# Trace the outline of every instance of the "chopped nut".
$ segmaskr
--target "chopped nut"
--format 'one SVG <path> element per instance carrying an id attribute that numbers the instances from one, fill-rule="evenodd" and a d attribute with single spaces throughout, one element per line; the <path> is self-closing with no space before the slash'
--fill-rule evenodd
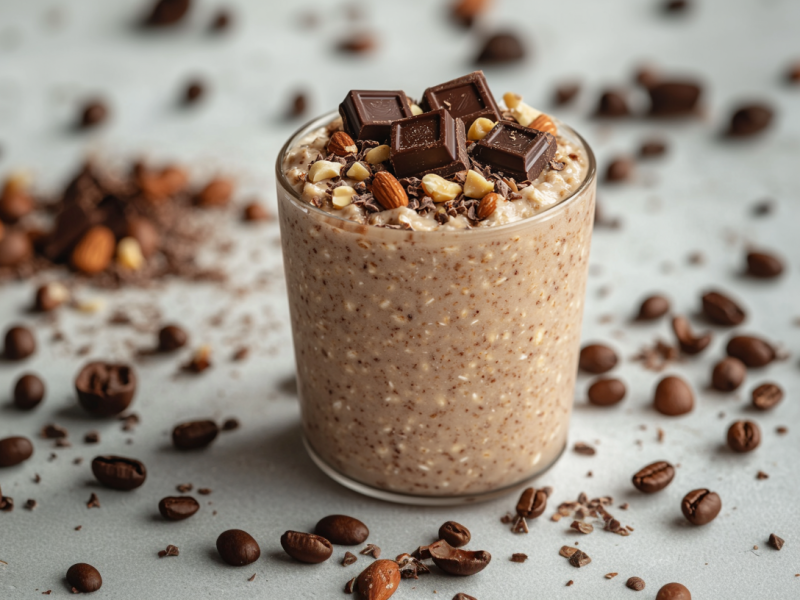
<path id="1" fill-rule="evenodd" d="M 513 110 L 520 104 L 522 100 L 521 96 L 512 92 L 508 92 L 504 94 L 503 98 L 509 110 Z"/>
<path id="2" fill-rule="evenodd" d="M 384 162 L 390 158 L 390 147 L 387 145 L 380 145 L 368 151 L 365 156 L 366 160 L 371 164 L 378 164 Z"/>
<path id="3" fill-rule="evenodd" d="M 478 141 L 482 140 L 492 129 L 495 125 L 494 121 L 482 117 L 475 120 L 469 130 L 468 135 L 468 140 Z"/>
<path id="4" fill-rule="evenodd" d="M 138 270 L 144 265 L 144 257 L 139 243 L 134 237 L 125 237 L 118 242 L 116 252 L 118 264 L 126 268 L 133 270 Z"/>
<path id="5" fill-rule="evenodd" d="M 370 176 L 370 172 L 361 162 L 357 162 L 347 171 L 346 176 L 357 181 L 363 181 Z"/>
<path id="6" fill-rule="evenodd" d="M 317 183 L 323 180 L 338 177 L 343 166 L 339 162 L 323 161 L 316 161 L 311 167 L 308 174 L 308 180 L 312 183 Z"/>
<path id="7" fill-rule="evenodd" d="M 333 190 L 332 195 L 332 203 L 335 208 L 340 209 L 344 208 L 352 203 L 352 199 L 357 193 L 355 189 L 349 186 L 342 186 Z"/>
<path id="8" fill-rule="evenodd" d="M 486 180 L 483 176 L 471 169 L 467 174 L 466 180 L 464 186 L 464 195 L 470 198 L 481 199 L 488 194 L 494 191 L 494 183 Z"/>
<path id="9" fill-rule="evenodd" d="M 435 203 L 445 202 L 456 198 L 462 191 L 461 186 L 457 183 L 448 181 L 440 176 L 433 174 L 427 174 L 422 179 L 421 185 L 427 195 L 431 197 Z"/>
<path id="10" fill-rule="evenodd" d="M 411 109 L 412 115 L 416 116 L 422 114 L 423 114 L 423 110 L 417 105 L 412 103 L 411 105 Z"/>
<path id="11" fill-rule="evenodd" d="M 524 103 L 521 96 L 509 92 L 504 95 L 505 102 L 515 120 L 521 125 L 526 127 L 532 123 L 538 116 L 542 114 L 541 112 Z"/>
<path id="12" fill-rule="evenodd" d="M 351 137 L 346 133 L 342 131 L 337 131 L 332 136 L 328 145 L 328 151 L 339 156 L 345 156 L 349 154 L 357 152 L 357 147 Z"/>
<path id="13" fill-rule="evenodd" d="M 92 299 L 76 301 L 75 306 L 79 311 L 87 313 L 95 313 L 100 311 L 104 309 L 106 304 L 105 300 L 101 298 L 92 298 Z"/>

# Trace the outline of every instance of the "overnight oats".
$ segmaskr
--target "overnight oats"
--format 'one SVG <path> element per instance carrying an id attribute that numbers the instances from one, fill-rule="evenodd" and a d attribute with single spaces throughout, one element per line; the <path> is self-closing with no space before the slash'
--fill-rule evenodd
<path id="1" fill-rule="evenodd" d="M 509 92 L 498 104 L 480 71 L 426 90 L 417 104 L 400 91 L 349 91 L 339 110 L 304 127 L 285 146 L 278 159 L 278 202 L 304 434 L 311 456 L 331 477 L 361 492 L 387 499 L 427 503 L 469 500 L 516 488 L 554 463 L 566 444 L 579 352 L 579 342 L 594 212 L 595 168 L 592 152 L 576 133 Z"/>

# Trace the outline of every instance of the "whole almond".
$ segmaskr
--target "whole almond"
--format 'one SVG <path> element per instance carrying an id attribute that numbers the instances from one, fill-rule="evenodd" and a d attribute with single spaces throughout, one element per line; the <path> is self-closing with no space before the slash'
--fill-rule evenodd
<path id="1" fill-rule="evenodd" d="M 477 215 L 480 220 L 486 219 L 495 212 L 498 202 L 502 202 L 502 197 L 498 194 L 493 192 L 486 195 L 481 200 L 477 210 Z"/>
<path id="2" fill-rule="evenodd" d="M 386 171 L 381 171 L 376 174 L 372 183 L 371 190 L 375 198 L 381 205 L 384 209 L 389 210 L 404 206 L 408 206 L 408 197 L 403 187 L 395 177 Z"/>
<path id="3" fill-rule="evenodd" d="M 558 130 L 555 124 L 549 116 L 545 114 L 541 114 L 529 124 L 528 127 L 534 129 L 555 135 L 557 135 Z"/>
<path id="4" fill-rule="evenodd" d="M 365 600 L 386 600 L 391 597 L 398 588 L 401 578 L 399 567 L 397 563 L 393 561 L 384 559 L 377 560 L 368 566 L 357 578 L 356 587 L 358 591 Z"/>
<path id="5" fill-rule="evenodd" d="M 343 131 L 337 131 L 332 136 L 328 145 L 328 151 L 338 156 L 345 156 L 352 153 L 352 148 L 356 146 L 354 141 L 348 134 Z M 350 150 L 346 149 L 350 146 Z"/>
<path id="6" fill-rule="evenodd" d="M 82 272 L 91 275 L 103 271 L 110 263 L 114 253 L 116 245 L 115 237 L 112 231 L 106 227 L 98 225 L 91 228 L 81 239 L 72 252 L 71 259 L 73 267 Z"/>
<path id="7" fill-rule="evenodd" d="M 197 197 L 197 204 L 202 207 L 214 207 L 227 205 L 233 193 L 234 187 L 233 183 L 229 179 L 221 178 L 217 178 L 210 181 L 200 192 Z"/>

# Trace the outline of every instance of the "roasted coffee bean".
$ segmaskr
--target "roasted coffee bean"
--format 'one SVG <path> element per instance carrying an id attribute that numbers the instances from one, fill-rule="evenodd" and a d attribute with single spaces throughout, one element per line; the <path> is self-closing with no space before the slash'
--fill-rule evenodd
<path id="1" fill-rule="evenodd" d="M 769 410 L 778 404 L 783 398 L 784 394 L 782 389 L 774 383 L 765 383 L 752 390 L 752 403 L 754 407 L 760 410 Z"/>
<path id="2" fill-rule="evenodd" d="M 443 571 L 449 574 L 454 575 L 466 576 L 475 574 L 481 571 L 488 565 L 491 560 L 491 555 L 485 551 L 470 551 L 453 548 L 445 540 L 440 540 L 430 545 L 430 550 L 431 556 L 435 564 Z"/>
<path id="3" fill-rule="evenodd" d="M 188 341 L 188 337 L 185 331 L 177 325 L 167 325 L 160 329 L 158 336 L 158 347 L 161 352 L 172 352 L 186 345 Z"/>
<path id="4" fill-rule="evenodd" d="M 734 336 L 728 343 L 726 347 L 726 353 L 730 356 L 740 359 L 746 366 L 755 368 L 764 366 L 770 363 L 777 357 L 774 348 L 767 342 L 762 339 L 752 336 Z"/>
<path id="5" fill-rule="evenodd" d="M 159 511 L 164 518 L 171 521 L 178 521 L 186 519 L 194 515 L 199 510 L 200 506 L 196 499 L 190 496 L 180 496 L 176 497 L 166 497 L 161 500 L 158 506 Z"/>
<path id="6" fill-rule="evenodd" d="M 81 116 L 79 124 L 81 128 L 87 129 L 95 127 L 103 123 L 108 118 L 108 109 L 105 103 L 98 99 L 87 101 L 83 106 L 81 112 Z"/>
<path id="7" fill-rule="evenodd" d="M 658 461 L 643 468 L 634 475 L 632 479 L 633 484 L 639 491 L 649 494 L 655 493 L 664 489 L 672 482 L 675 474 L 675 469 L 671 464 L 665 461 Z"/>
<path id="8" fill-rule="evenodd" d="M 635 591 L 642 591 L 645 587 L 645 583 L 643 579 L 634 576 L 629 578 L 626 582 L 626 587 Z"/>
<path id="9" fill-rule="evenodd" d="M 697 83 L 689 81 L 659 81 L 647 89 L 651 101 L 650 116 L 657 117 L 683 117 L 692 115 L 696 113 L 699 101 L 702 94 L 702 89 Z"/>
<path id="10" fill-rule="evenodd" d="M 454 548 L 459 548 L 468 544 L 471 538 L 471 533 L 466 527 L 454 521 L 447 521 L 439 528 L 438 537 L 444 540 Z"/>
<path id="11" fill-rule="evenodd" d="M 11 361 L 18 361 L 29 357 L 36 351 L 36 343 L 34 335 L 31 330 L 23 326 L 13 326 L 6 331 L 4 345 L 4 359 Z"/>
<path id="12" fill-rule="evenodd" d="M 749 137 L 761 133 L 770 126 L 774 114 L 772 108 L 764 104 L 749 104 L 741 107 L 735 110 L 731 118 L 730 128 L 728 132 L 731 137 Z"/>
<path id="13" fill-rule="evenodd" d="M 588 396 L 590 403 L 599 406 L 608 406 L 616 404 L 624 398 L 626 393 L 626 389 L 625 385 L 621 380 L 614 378 L 601 378 L 594 381 L 588 390 Z"/>
<path id="14" fill-rule="evenodd" d="M 711 334 L 707 333 L 697 336 L 694 335 L 689 322 L 685 317 L 677 316 L 673 318 L 672 324 L 673 330 L 679 343 L 681 349 L 685 354 L 692 355 L 698 354 L 708 347 L 711 341 Z"/>
<path id="15" fill-rule="evenodd" d="M 97 361 L 86 364 L 76 377 L 75 384 L 79 402 L 86 411 L 94 415 L 104 417 L 114 416 L 121 413 L 128 408 L 134 397 L 136 389 L 136 376 L 132 367 L 125 364 L 115 364 Z"/>
<path id="16" fill-rule="evenodd" d="M 147 473 L 144 464 L 137 460 L 118 456 L 107 455 L 96 457 L 92 462 L 92 471 L 96 478 L 102 485 L 115 490 L 128 491 L 139 487 L 144 483 Z"/>
<path id="17" fill-rule="evenodd" d="M 349 516 L 343 515 L 330 515 L 323 518 L 316 524 L 315 533 L 334 544 L 350 546 L 361 544 L 369 537 L 369 530 L 365 524 L 359 520 Z"/>
<path id="18" fill-rule="evenodd" d="M 703 314 L 712 322 L 719 325 L 728 326 L 735 326 L 741 324 L 744 320 L 746 315 L 743 309 L 731 299 L 719 292 L 713 291 L 703 295 L 702 300 Z"/>
<path id="19" fill-rule="evenodd" d="M 691 411 L 694 405 L 694 399 L 691 387 L 682 379 L 676 376 L 667 376 L 660 381 L 656 388 L 654 396 L 654 405 L 657 411 L 668 416 L 676 416 L 685 414 Z"/>
<path id="20" fill-rule="evenodd" d="M 314 564 L 323 562 L 331 556 L 333 549 L 332 545 L 330 541 L 318 535 L 301 532 L 291 531 L 286 531 L 280 538 L 281 545 L 287 554 L 299 561 L 306 563 Z"/>
<path id="21" fill-rule="evenodd" d="M 261 553 L 259 545 L 251 535 L 244 531 L 236 529 L 233 529 L 222 532 L 217 539 L 216 546 L 219 554 L 223 561 L 232 566 L 244 566 L 252 563 L 259 559 Z"/>
<path id="22" fill-rule="evenodd" d="M 15 406 L 21 410 L 31 410 L 40 404 L 45 395 L 45 386 L 43 382 L 40 378 L 33 374 L 28 373 L 21 376 L 16 382 L 13 393 Z"/>
<path id="23" fill-rule="evenodd" d="M 554 94 L 554 104 L 561 106 L 568 104 L 577 96 L 580 91 L 580 84 L 576 82 L 568 82 L 558 85 Z"/>
<path id="24" fill-rule="evenodd" d="M 71 566 L 68 570 L 66 575 L 66 579 L 69 585 L 80 593 L 93 593 L 100 589 L 102 585 L 102 578 L 98 570 L 94 567 L 85 563 L 78 563 Z"/>
<path id="25" fill-rule="evenodd" d="M 581 349 L 580 354 L 579 367 L 584 371 L 595 374 L 602 374 L 612 369 L 618 362 L 617 356 L 613 349 L 607 346 L 600 344 L 592 344 L 586 346 Z"/>
<path id="26" fill-rule="evenodd" d="M 747 255 L 747 274 L 753 277 L 766 279 L 778 277 L 782 274 L 784 268 L 781 260 L 774 255 L 763 252 L 749 252 Z"/>
<path id="27" fill-rule="evenodd" d="M 680 583 L 672 582 L 661 587 L 656 597 L 656 600 L 693 600 L 690 591 Z"/>
<path id="28" fill-rule="evenodd" d="M 33 453 L 33 446 L 28 438 L 18 436 L 14 436 L 0 439 L 0 467 L 11 467 L 19 464 L 30 458 Z"/>
<path id="29" fill-rule="evenodd" d="M 721 509 L 721 500 L 717 493 L 705 489 L 697 489 L 686 494 L 681 503 L 681 508 L 685 517 L 691 524 L 699 526 L 705 525 L 715 519 Z"/>
<path id="30" fill-rule="evenodd" d="M 385 560 L 377 560 L 369 565 L 358 577 L 356 581 L 355 587 L 363 600 L 386 600 L 392 596 L 398 588 L 401 578 L 401 573 L 398 565 L 395 561 Z"/>
<path id="31" fill-rule="evenodd" d="M 615 118 L 627 116 L 630 114 L 627 101 L 624 95 L 617 91 L 609 90 L 602 93 L 598 105 L 595 116 L 602 118 Z"/>
<path id="32" fill-rule="evenodd" d="M 639 155 L 642 158 L 651 158 L 661 156 L 665 154 L 667 150 L 667 146 L 663 141 L 655 139 L 656 140 L 650 140 L 643 142 L 640 148 Z"/>
<path id="33" fill-rule="evenodd" d="M 740 453 L 750 452 L 759 446 L 761 438 L 760 428 L 755 422 L 747 420 L 741 420 L 733 423 L 728 430 L 727 437 L 728 446 L 734 451 Z"/>
<path id="34" fill-rule="evenodd" d="M 219 432 L 219 428 L 215 422 L 210 420 L 202 420 L 183 423 L 175 427 L 172 433 L 172 439 L 175 447 L 184 450 L 188 450 L 204 448 L 213 442 L 216 438 Z"/>
<path id="35" fill-rule="evenodd" d="M 525 48 L 523 43 L 515 33 L 509 32 L 501 32 L 490 36 L 485 41 L 475 61 L 476 64 L 483 65 L 493 65 L 508 64 L 520 61 L 525 57 Z"/>
<path id="36" fill-rule="evenodd" d="M 670 308 L 670 302 L 666 297 L 659 295 L 652 295 L 645 299 L 641 304 L 637 318 L 639 320 L 646 321 L 658 319 L 668 313 Z"/>
<path id="37" fill-rule="evenodd" d="M 548 496 L 546 492 L 542 489 L 537 490 L 531 487 L 523 490 L 516 506 L 516 512 L 518 516 L 527 519 L 532 519 L 540 517 L 546 508 Z"/>
<path id="38" fill-rule="evenodd" d="M 628 157 L 621 157 L 613 160 L 608 166 L 606 172 L 606 181 L 613 182 L 628 181 L 632 176 L 635 165 L 633 160 Z"/>
<path id="39" fill-rule="evenodd" d="M 746 367 L 743 362 L 736 358 L 732 357 L 726 357 L 714 366 L 712 374 L 712 386 L 719 391 L 728 392 L 736 390 L 743 382 L 746 376 Z"/>
<path id="40" fill-rule="evenodd" d="M 155 27 L 163 27 L 172 26 L 182 21 L 188 12 L 191 6 L 191 0 L 157 0 L 153 6 L 150 13 L 144 21 L 144 26 Z"/>

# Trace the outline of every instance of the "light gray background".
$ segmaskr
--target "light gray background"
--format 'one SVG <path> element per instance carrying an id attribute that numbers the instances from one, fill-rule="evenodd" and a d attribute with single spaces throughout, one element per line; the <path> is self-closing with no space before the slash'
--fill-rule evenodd
<path id="1" fill-rule="evenodd" d="M 576 76 L 586 85 L 576 107 L 554 113 L 582 131 L 594 146 L 602 169 L 613 155 L 634 152 L 642 140 L 655 132 L 671 145 L 668 157 L 641 165 L 633 184 L 598 189 L 607 214 L 623 218 L 622 231 L 597 230 L 594 240 L 584 339 L 610 341 L 625 360 L 615 372 L 629 384 L 629 395 L 619 407 L 603 410 L 586 406 L 587 377 L 579 378 L 571 439 L 597 445 L 594 458 L 568 453 L 540 482 L 555 487 L 550 508 L 525 537 L 513 535 L 498 521 L 517 498 L 452 509 L 423 509 L 390 505 L 360 497 L 331 482 L 315 468 L 301 446 L 296 400 L 291 391 L 293 364 L 276 224 L 247 228 L 226 217 L 220 233 L 236 242 L 231 264 L 232 286 L 169 284 L 155 291 L 79 292 L 81 298 L 105 297 L 106 309 L 92 316 L 64 309 L 59 322 L 69 341 L 56 345 L 47 342 L 55 327 L 27 311 L 34 283 L 6 285 L 0 289 L 1 326 L 18 321 L 37 325 L 41 350 L 24 364 L 0 364 L 0 437 L 21 433 L 35 439 L 36 455 L 23 466 L 0 471 L 2 491 L 16 500 L 16 510 L 0 519 L 0 595 L 4 599 L 68 594 L 63 575 L 73 562 L 86 561 L 99 568 L 106 583 L 97 598 L 338 598 L 344 583 L 370 561 L 366 557 L 347 569 L 340 566 L 342 547 L 327 564 L 307 567 L 286 559 L 278 541 L 284 529 L 306 530 L 327 513 L 345 512 L 363 519 L 388 557 L 433 540 L 440 522 L 454 518 L 473 530 L 473 547 L 489 550 L 495 559 L 481 575 L 461 580 L 438 574 L 403 583 L 396 598 L 445 598 L 461 590 L 479 598 L 624 598 L 626 578 L 640 575 L 648 584 L 641 598 L 652 598 L 662 583 L 683 581 L 697 598 L 787 598 L 800 596 L 800 523 L 797 518 L 800 394 L 797 357 L 751 374 L 740 392 L 726 397 L 706 390 L 711 366 L 722 354 L 729 332 L 716 329 L 713 345 L 704 355 L 673 368 L 694 384 L 698 401 L 692 414 L 672 420 L 654 413 L 649 402 L 657 376 L 628 359 L 658 336 L 671 339 L 668 324 L 627 326 L 640 297 L 657 289 L 669 294 L 678 312 L 696 316 L 701 289 L 717 285 L 741 299 L 751 315 L 741 330 L 763 334 L 791 352 L 800 348 L 800 270 L 798 170 L 800 163 L 800 90 L 782 85 L 781 75 L 790 58 L 800 58 L 797 36 L 800 3 L 790 0 L 752 1 L 700 0 L 686 17 L 662 18 L 651 1 L 589 0 L 569 2 L 501 0 L 488 24 L 518 27 L 534 50 L 523 66 L 491 70 L 487 77 L 498 96 L 508 89 L 547 109 L 554 82 Z M 144 34 L 130 28 L 146 3 L 136 0 L 2 0 L 0 9 L 0 173 L 26 167 L 41 190 L 55 191 L 87 154 L 120 163 L 132 156 L 189 160 L 199 181 L 219 171 L 239 177 L 241 200 L 255 194 L 273 207 L 273 161 L 282 142 L 298 124 L 281 118 L 294 89 L 308 90 L 312 114 L 335 107 L 349 88 L 402 88 L 415 97 L 426 87 L 467 72 L 477 47 L 474 36 L 451 27 L 439 3 L 422 0 L 368 3 L 363 24 L 379 35 L 381 47 L 373 57 L 343 58 L 330 50 L 357 27 L 346 20 L 342 2 L 229 1 L 237 20 L 230 34 L 212 39 L 204 30 L 217 2 L 198 1 L 190 20 L 175 31 Z M 119 422 L 90 422 L 75 406 L 70 384 L 82 361 L 75 349 L 91 342 L 90 356 L 129 359 L 134 347 L 152 344 L 152 334 L 101 326 L 115 308 L 152 304 L 191 330 L 193 344 L 212 343 L 215 366 L 201 376 L 174 376 L 186 354 L 137 363 L 141 381 L 134 409 L 143 421 L 134 433 L 122 433 Z M 666 124 L 632 120 L 609 126 L 586 119 L 602 85 L 628 82 L 634 66 L 652 59 L 670 73 L 696 75 L 705 81 L 705 118 Z M 600 531 L 580 538 L 548 518 L 558 502 L 574 499 L 582 491 L 630 503 L 630 511 L 611 511 L 636 531 L 626 539 Z M 181 419 L 234 415 L 242 421 L 241 430 L 223 435 L 207 452 L 180 455 L 170 448 L 169 431 Z M 761 138 L 731 145 L 718 137 L 734 103 L 765 97 L 777 108 L 777 127 Z M 97 453 L 118 453 L 142 459 L 150 469 L 146 485 L 132 493 L 115 493 L 94 484 L 88 461 Z M 184 523 L 163 523 L 156 503 L 182 481 L 213 488 L 199 514 Z M 240 570 L 221 564 L 213 547 L 218 533 L 233 526 L 250 531 L 262 546 L 262 559 Z M 704 528 L 689 527 L 678 510 L 683 493 L 705 485 L 720 493 L 724 508 L 716 521 Z M 781 252 L 789 270 L 778 282 L 756 282 L 740 277 L 745 248 L 750 243 Z M 49 388 L 46 402 L 34 413 L 19 414 L 8 405 L 9 391 L 18 374 L 31 369 L 43 375 Z M 672 486 L 654 497 L 641 496 L 629 485 L 632 473 L 657 458 L 681 465 Z M 70 129 L 80 99 L 97 94 L 107 98 L 114 114 L 107 126 L 88 135 Z M 762 425 L 763 445 L 750 455 L 734 456 L 723 445 L 730 421 L 753 417 Z M 748 405 L 749 390 L 766 378 L 781 383 L 788 396 L 773 412 L 755 415 Z M 209 83 L 209 96 L 189 112 L 175 105 L 187 78 L 197 74 Z M 56 450 L 37 433 L 51 421 L 68 427 L 73 448 Z M 575 570 L 556 552 L 577 540 L 594 562 Z M 753 202 L 766 196 L 779 202 L 775 215 L 755 220 L 749 215 Z M 247 362 L 233 364 L 229 356 L 240 343 L 252 347 Z M 102 431 L 100 446 L 84 446 L 81 436 L 90 428 Z M 765 545 L 771 531 L 787 539 L 781 553 Z M 309 10 L 319 16 L 317 29 L 302 28 L 300 17 Z M 155 557 L 169 543 L 181 548 L 178 558 Z M 86 510 L 89 493 L 98 492 L 103 508 Z M 508 562 L 514 551 L 530 555 L 525 565 Z M 703 265 L 691 265 L 687 257 L 698 250 L 706 257 Z M 21 508 L 28 497 L 40 502 L 34 513 Z M 225 325 L 213 329 L 207 323 L 220 313 Z M 788 436 L 775 435 L 777 425 L 789 426 Z M 656 427 L 666 431 L 663 444 L 656 441 Z M 756 481 L 757 470 L 769 472 L 769 480 Z M 158 321 L 141 315 L 144 330 Z"/>

